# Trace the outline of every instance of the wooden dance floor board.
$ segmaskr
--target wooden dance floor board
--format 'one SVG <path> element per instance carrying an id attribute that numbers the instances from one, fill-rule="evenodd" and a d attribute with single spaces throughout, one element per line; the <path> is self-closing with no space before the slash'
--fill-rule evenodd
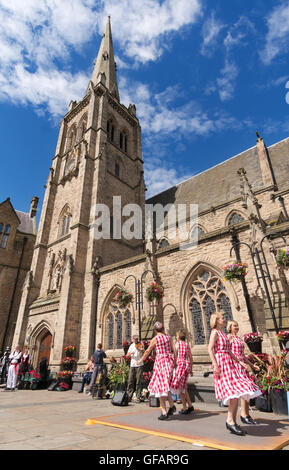
<path id="1" fill-rule="evenodd" d="M 280 419 L 276 416 L 272 419 L 256 419 L 257 425 L 242 425 L 242 429 L 249 433 L 245 436 L 237 436 L 232 434 L 225 428 L 226 412 L 215 412 L 203 411 L 198 409 L 189 415 L 175 415 L 167 421 L 161 421 L 157 419 L 160 414 L 160 409 L 148 409 L 150 410 L 130 412 L 119 415 L 113 415 L 88 419 L 86 422 L 87 425 L 99 424 L 143 433 L 190 443 L 220 450 L 279 450 L 289 444 L 289 420 Z"/>

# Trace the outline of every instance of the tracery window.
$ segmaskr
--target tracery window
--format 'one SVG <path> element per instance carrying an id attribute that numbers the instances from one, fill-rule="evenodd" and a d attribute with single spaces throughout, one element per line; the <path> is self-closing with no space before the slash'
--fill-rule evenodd
<path id="1" fill-rule="evenodd" d="M 189 310 L 190 312 L 192 329 L 195 345 L 204 345 L 209 343 L 210 333 L 211 333 L 210 320 L 211 315 L 217 311 L 224 310 L 226 321 L 233 320 L 230 301 L 226 294 L 224 286 L 220 278 L 208 269 L 202 269 L 193 280 L 190 288 L 189 299 Z"/>
<path id="2" fill-rule="evenodd" d="M 0 247 L 4 249 L 6 248 L 8 240 L 8 238 L 10 234 L 10 230 L 11 226 L 8 224 L 7 224 L 4 229 L 4 225 L 2 222 L 0 225 Z"/>
<path id="3" fill-rule="evenodd" d="M 60 216 L 59 219 L 59 232 L 58 236 L 61 237 L 68 234 L 70 229 L 71 219 L 72 216 L 71 213 L 70 209 L 68 205 L 66 205 L 62 211 Z"/>
<path id="4" fill-rule="evenodd" d="M 233 213 L 229 219 L 228 225 L 230 226 L 241 222 L 245 220 L 244 219 L 241 215 L 237 213 Z"/>
<path id="5" fill-rule="evenodd" d="M 119 349 L 123 349 L 123 341 L 130 341 L 132 332 L 131 328 L 132 320 L 132 315 L 129 309 L 126 309 L 125 312 L 121 311 L 116 303 L 112 301 L 109 306 L 109 311 L 106 317 L 105 324 L 105 337 L 103 342 L 106 349 L 110 350 Z"/>

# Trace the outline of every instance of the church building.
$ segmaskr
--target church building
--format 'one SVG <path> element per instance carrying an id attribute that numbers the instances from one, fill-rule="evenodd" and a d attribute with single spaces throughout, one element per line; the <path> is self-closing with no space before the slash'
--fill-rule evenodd
<path id="1" fill-rule="evenodd" d="M 29 277 L 23 288 L 13 343 L 29 346 L 35 366 L 45 354 L 52 370 L 59 370 L 64 347 L 69 344 L 76 345 L 78 370 L 82 370 L 97 343 L 101 342 L 108 355 L 121 356 L 123 343 L 140 331 L 143 339 L 152 337 L 152 326 L 156 318 L 164 322 L 166 332 L 174 337 L 178 328 L 184 328 L 191 344 L 196 373 L 211 370 L 207 347 L 210 333 L 209 316 L 217 310 L 224 310 L 227 319 L 238 320 L 241 334 L 259 330 L 264 335 L 263 350 L 269 352 L 279 349 L 275 330 L 289 328 L 289 306 L 288 271 L 277 269 L 276 258 L 279 249 L 287 246 L 289 233 L 289 138 L 267 148 L 263 139 L 258 134 L 256 145 L 214 167 L 146 200 L 141 143 L 141 128 L 134 105 L 124 106 L 119 95 L 110 22 L 109 18 L 91 78 L 82 101 L 70 103 L 68 111 L 61 122 L 56 150 L 49 173 Z M 198 205 L 198 219 L 193 227 L 187 214 L 177 225 L 186 226 L 188 233 L 188 245 L 197 235 L 198 245 L 186 250 L 177 233 L 174 239 L 170 235 L 169 206 Z M 141 210 L 142 237 L 128 239 L 119 229 L 114 210 L 119 201 L 128 208 L 138 206 Z M 235 283 L 224 281 L 223 266 L 234 259 L 248 264 L 248 275 L 243 282 Z M 165 220 L 162 228 L 154 222 L 150 237 L 145 232 L 145 206 L 149 204 L 164 207 Z M 154 279 L 163 286 L 164 296 L 160 304 L 149 303 L 144 292 Z M 102 224 L 110 227 L 108 237 L 97 237 L 95 222 L 100 205 L 110 209 Z M 120 308 L 115 297 L 120 288 L 132 293 L 134 300 L 125 308 Z M 129 220 L 127 211 L 121 221 Z"/>

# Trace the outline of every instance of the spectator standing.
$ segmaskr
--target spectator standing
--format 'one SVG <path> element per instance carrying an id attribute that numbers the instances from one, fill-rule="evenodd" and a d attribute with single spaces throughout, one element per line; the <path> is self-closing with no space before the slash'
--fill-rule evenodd
<path id="1" fill-rule="evenodd" d="M 136 391 L 137 402 L 141 402 L 142 380 L 142 376 L 143 364 L 141 361 L 138 365 L 138 361 L 140 361 L 144 352 L 144 347 L 142 343 L 138 341 L 138 335 L 134 335 L 132 338 L 132 343 L 129 348 L 126 356 L 131 358 L 127 392 L 129 397 L 129 401 L 131 401 L 133 396 L 134 390 Z"/>
<path id="2" fill-rule="evenodd" d="M 18 371 L 19 363 L 21 360 L 22 353 L 20 349 L 19 345 L 17 345 L 14 351 L 10 354 L 9 359 L 10 359 L 10 363 L 8 371 L 8 375 L 7 379 L 6 390 L 9 390 L 14 391 L 17 383 Z"/>
<path id="3" fill-rule="evenodd" d="M 100 343 L 99 343 L 93 355 L 94 361 L 94 367 L 89 387 L 89 391 L 88 395 L 91 395 L 92 390 L 92 386 L 93 386 L 99 373 L 102 374 L 103 370 L 104 363 L 104 359 L 107 357 L 106 354 L 102 348 L 102 344 Z"/>
<path id="4" fill-rule="evenodd" d="M 84 370 L 85 373 L 82 380 L 81 387 L 78 393 L 83 393 L 85 384 L 89 384 L 91 380 L 93 372 L 94 366 L 94 358 L 92 355 L 86 366 Z"/>

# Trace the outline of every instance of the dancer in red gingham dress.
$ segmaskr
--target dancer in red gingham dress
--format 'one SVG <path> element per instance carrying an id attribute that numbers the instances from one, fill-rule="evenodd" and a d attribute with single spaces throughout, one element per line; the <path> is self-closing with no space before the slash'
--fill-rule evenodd
<path id="1" fill-rule="evenodd" d="M 216 396 L 217 400 L 222 401 L 224 405 L 228 404 L 228 414 L 226 426 L 229 431 L 240 436 L 244 436 L 245 432 L 237 425 L 236 420 L 238 405 L 238 399 L 242 398 L 247 401 L 261 395 L 261 390 L 248 378 L 240 374 L 236 366 L 235 362 L 239 363 L 242 367 L 246 368 L 246 364 L 239 360 L 231 351 L 229 339 L 223 331 L 221 331 L 225 324 L 225 320 L 223 314 L 220 313 L 211 315 L 210 322 L 212 330 L 208 349 L 213 364 L 214 374 L 214 380 Z"/>
<path id="2" fill-rule="evenodd" d="M 160 420 L 168 419 L 176 410 L 176 408 L 172 399 L 170 391 L 174 365 L 175 361 L 175 352 L 171 337 L 165 334 L 163 326 L 160 322 L 156 322 L 155 327 L 157 334 L 151 341 L 150 345 L 139 362 L 144 362 L 154 348 L 156 349 L 156 357 L 154 365 L 153 374 L 148 388 L 149 392 L 160 399 L 160 405 L 162 409 L 162 413 L 159 417 Z M 166 409 L 166 399 L 168 399 L 170 406 L 168 412 Z"/>
<path id="3" fill-rule="evenodd" d="M 244 353 L 245 348 L 245 344 L 243 340 L 238 336 L 239 329 L 239 325 L 236 321 L 232 321 L 227 324 L 228 340 L 229 338 L 232 353 L 242 362 L 249 365 L 253 369 L 260 370 L 258 366 L 251 363 L 246 357 Z M 246 424 L 258 424 L 252 418 L 249 413 L 249 402 L 241 398 L 241 421 Z M 240 375 L 250 379 L 249 371 L 237 363 L 236 367 Z"/>
<path id="4" fill-rule="evenodd" d="M 185 332 L 180 330 L 176 334 L 177 339 L 177 343 L 175 347 L 177 355 L 177 366 L 174 370 L 172 383 L 171 388 L 171 392 L 177 395 L 180 394 L 182 402 L 183 408 L 179 413 L 182 414 L 188 414 L 195 410 L 194 409 L 187 388 L 187 384 L 189 375 L 193 375 L 192 370 L 193 362 L 191 352 L 189 345 L 185 341 L 186 337 Z"/>

